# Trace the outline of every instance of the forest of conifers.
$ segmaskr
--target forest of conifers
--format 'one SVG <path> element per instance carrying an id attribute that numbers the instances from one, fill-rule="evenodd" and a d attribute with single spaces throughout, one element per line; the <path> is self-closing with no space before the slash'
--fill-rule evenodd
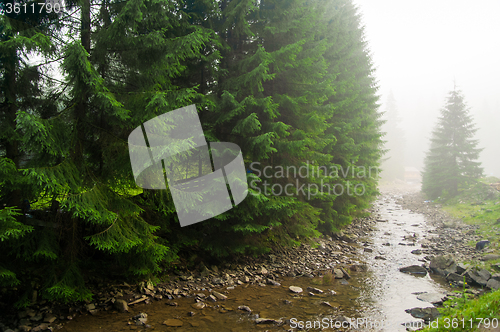
<path id="1" fill-rule="evenodd" d="M 2 3 L 0 23 L 0 240 L 0 286 L 15 298 L 19 307 L 28 303 L 34 286 L 43 299 L 69 301 L 88 299 L 92 294 L 85 286 L 86 277 L 96 274 L 149 279 L 175 266 L 195 264 L 205 260 L 264 253 L 274 247 L 295 245 L 339 230 L 367 208 L 377 192 L 377 175 L 362 171 L 378 167 L 382 154 L 381 123 L 374 70 L 358 13 L 350 0 L 68 0 L 60 13 L 50 13 L 31 2 L 20 0 L 19 12 L 6 12 L 8 0 Z M 275 195 L 250 185 L 247 197 L 240 205 L 216 217 L 187 227 L 180 227 L 169 190 L 142 190 L 134 183 L 127 142 L 130 131 L 156 116 L 195 103 L 207 141 L 232 142 L 240 146 L 247 169 L 255 161 L 260 168 L 334 166 L 343 171 L 336 176 L 324 171 L 299 179 L 304 188 L 295 187 L 294 195 Z M 326 191 L 309 193 L 322 185 L 363 188 L 362 192 L 336 195 Z M 297 183 L 291 175 L 265 178 L 271 184 Z M 248 183 L 257 183 L 257 172 L 247 172 Z"/>

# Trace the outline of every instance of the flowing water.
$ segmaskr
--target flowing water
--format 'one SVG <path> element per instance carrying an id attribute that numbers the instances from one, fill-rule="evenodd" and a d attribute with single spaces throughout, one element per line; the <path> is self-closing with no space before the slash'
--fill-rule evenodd
<path id="1" fill-rule="evenodd" d="M 421 248 L 417 241 L 427 236 L 429 228 L 423 216 L 403 209 L 396 202 L 398 196 L 385 194 L 375 204 L 380 215 L 375 231 L 365 238 L 360 240 L 357 258 L 369 266 L 368 272 L 352 272 L 350 280 L 336 279 L 329 285 L 318 285 L 315 280 L 307 277 L 280 279 L 281 286 L 242 285 L 227 291 L 228 300 L 215 302 L 206 301 L 207 306 L 201 309 L 194 306 L 195 300 L 191 297 L 160 301 L 149 304 L 138 304 L 131 306 L 130 313 L 100 312 L 95 315 L 80 316 L 69 322 L 60 331 L 67 332 L 148 330 L 161 331 L 282 331 L 297 327 L 303 324 L 306 330 L 315 331 L 353 330 L 366 331 L 406 331 L 405 327 L 400 324 L 418 321 L 404 311 L 413 307 L 428 307 L 432 304 L 418 300 L 416 293 L 424 292 L 435 293 L 447 292 L 446 283 L 428 275 L 420 277 L 399 272 L 399 268 L 410 265 L 421 264 L 422 255 L 415 255 L 410 251 Z M 130 318 L 141 312 L 147 313 L 149 328 L 135 325 Z M 286 323 L 280 326 L 276 324 L 255 324 L 256 314 L 264 318 L 281 319 Z M 312 295 L 306 290 L 308 286 L 320 288 L 325 293 Z M 291 293 L 288 288 L 291 285 L 303 288 L 304 292 L 297 294 Z M 162 323 L 169 319 L 183 326 L 177 327 L 166 326 Z M 251 308 L 253 313 L 247 313 L 236 308 L 243 305 Z M 210 294 L 209 290 L 200 290 L 199 293 Z M 371 248 L 373 252 L 365 252 L 364 247 Z M 167 305 L 174 301 L 177 306 Z M 327 301 L 331 306 L 325 305 Z"/>
<path id="2" fill-rule="evenodd" d="M 418 242 L 427 237 L 432 227 L 426 224 L 424 216 L 401 208 L 396 202 L 400 196 L 396 195 L 392 196 L 386 195 L 379 200 L 376 204 L 380 218 L 377 224 L 377 230 L 371 234 L 368 240 L 373 251 L 364 255 L 365 261 L 370 267 L 371 275 L 367 277 L 360 283 L 364 285 L 361 302 L 366 303 L 371 302 L 372 306 L 365 311 L 367 321 L 383 324 L 383 328 L 373 329 L 379 331 L 405 331 L 404 323 L 415 326 L 421 321 L 413 317 L 404 311 L 414 307 L 431 307 L 433 304 L 417 299 L 417 294 L 422 292 L 443 294 L 451 291 L 444 278 L 434 275 L 421 276 L 402 273 L 398 270 L 404 266 L 417 265 L 422 265 L 424 254 L 416 255 L 411 252 L 419 249 L 424 251 Z M 377 256 L 385 258 L 376 260 Z"/>

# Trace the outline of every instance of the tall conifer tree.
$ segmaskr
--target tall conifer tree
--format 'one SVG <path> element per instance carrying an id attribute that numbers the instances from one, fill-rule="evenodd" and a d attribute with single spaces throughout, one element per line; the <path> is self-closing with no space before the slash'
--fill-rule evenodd
<path id="1" fill-rule="evenodd" d="M 63 43 L 50 43 L 55 37 L 40 28 L 30 38 L 1 31 L 0 58 L 17 60 L 17 66 L 27 68 L 20 59 L 21 49 L 53 50 L 43 59 L 60 63 L 65 78 L 51 86 L 40 75 L 15 77 L 17 86 L 30 88 L 13 91 L 6 82 L 12 80 L 12 68 L 2 68 L 2 132 L 0 147 L 0 197 L 3 201 L 15 190 L 21 190 L 15 202 L 0 211 L 0 246 L 7 254 L 0 258 L 0 281 L 4 285 L 20 284 L 18 289 L 26 294 L 20 304 L 27 304 L 35 271 L 46 281 L 39 290 L 41 297 L 69 301 L 87 299 L 91 296 L 83 277 L 102 263 L 110 270 L 148 278 L 172 261 L 181 250 L 188 248 L 213 256 L 261 252 L 275 245 L 301 243 L 319 235 L 318 230 L 329 232 L 338 230 L 372 199 L 376 191 L 376 178 L 358 174 L 361 169 L 376 166 L 380 157 L 380 126 L 373 70 L 356 10 L 350 0 L 221 0 L 187 0 L 183 1 L 119 0 L 67 0 L 78 19 L 76 25 L 71 14 L 60 20 L 67 35 Z M 196 103 L 207 141 L 229 141 L 240 145 L 246 165 L 258 161 L 261 167 L 309 167 L 309 176 L 261 176 L 268 184 L 266 192 L 251 187 L 249 196 L 235 208 L 204 222 L 180 228 L 169 190 L 155 191 L 137 189 L 131 171 L 127 140 L 130 131 L 156 116 L 192 103 Z M 366 190 L 360 197 L 317 192 L 321 183 L 346 186 L 349 180 L 352 187 L 360 183 Z M 28 199 L 41 213 L 45 226 L 34 226 L 17 209 L 21 198 Z M 313 166 L 340 166 L 347 174 L 343 177 L 331 177 L 324 172 L 312 174 Z M 296 187 L 297 178 L 304 189 L 287 189 L 293 195 L 272 194 L 270 185 Z M 249 183 L 257 179 L 257 174 L 247 174 Z M 24 156 L 24 163 L 14 160 L 17 154 Z M 46 20 L 44 27 L 56 26 Z"/>
<path id="2" fill-rule="evenodd" d="M 482 168 L 477 160 L 482 149 L 478 148 L 478 140 L 472 139 L 477 129 L 464 101 L 464 97 L 460 90 L 455 88 L 448 95 L 445 106 L 441 110 L 438 122 L 432 134 L 430 148 L 426 156 L 422 184 L 422 190 L 429 198 L 434 199 L 442 195 L 453 196 L 457 194 L 460 189 L 465 188 L 482 175 Z"/>
<path id="3" fill-rule="evenodd" d="M 380 163 L 382 142 L 380 128 L 382 124 L 378 110 L 377 82 L 374 77 L 374 69 L 358 12 L 351 0 L 328 0 L 324 15 L 326 26 L 324 37 L 329 40 L 330 45 L 324 56 L 328 64 L 328 73 L 334 93 L 329 94 L 325 104 L 332 110 L 328 120 L 329 127 L 325 131 L 325 135 L 329 140 L 323 151 L 332 156 L 331 165 L 339 170 L 338 174 L 327 182 L 331 188 L 344 189 L 343 194 L 321 202 L 323 224 L 320 229 L 327 232 L 337 231 L 344 225 L 350 223 L 353 217 L 369 205 L 377 191 L 378 169 Z M 353 190 L 357 185 L 358 191 Z"/>
<path id="4" fill-rule="evenodd" d="M 54 13 L 48 13 L 35 2 L 25 1 L 3 1 L 0 5 L 1 14 L 0 19 L 0 210 L 0 250 L 5 253 L 0 259 L 0 286 L 9 286 L 22 284 L 26 279 L 21 277 L 19 272 L 26 270 L 25 259 L 32 260 L 31 251 L 23 253 L 22 243 L 28 238 L 33 238 L 34 227 L 23 222 L 23 214 L 29 207 L 28 200 L 37 197 L 32 191 L 33 182 L 22 173 L 31 156 L 26 150 L 27 143 L 31 137 L 32 128 L 22 125 L 18 113 L 47 116 L 53 112 L 54 106 L 46 100 L 51 96 L 46 87 L 50 82 L 43 78 L 46 73 L 41 66 L 30 64 L 29 54 L 37 54 L 43 58 L 56 50 L 51 37 L 54 33 L 55 20 L 59 17 Z M 23 5 L 35 9 L 25 11 Z"/>
<path id="5" fill-rule="evenodd" d="M 397 179 L 404 180 L 404 161 L 405 133 L 400 127 L 401 119 L 398 113 L 396 101 L 392 92 L 391 91 L 387 98 L 386 105 L 386 110 L 384 116 L 385 123 L 384 124 L 383 129 L 385 133 L 384 138 L 385 143 L 384 147 L 387 151 L 382 166 L 382 173 L 381 175 L 384 179 L 391 180 Z"/>

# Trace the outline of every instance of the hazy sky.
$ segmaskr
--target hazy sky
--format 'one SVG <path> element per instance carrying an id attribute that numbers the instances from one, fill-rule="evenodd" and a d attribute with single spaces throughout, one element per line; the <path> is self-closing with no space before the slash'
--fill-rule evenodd
<path id="1" fill-rule="evenodd" d="M 381 101 L 385 102 L 388 93 L 392 90 L 403 122 L 401 126 L 405 129 L 408 149 L 406 165 L 421 168 L 423 160 L 423 149 L 427 149 L 428 138 L 447 94 L 453 87 L 454 80 L 462 91 L 479 128 L 477 135 L 484 150 L 481 158 L 488 174 L 493 173 L 500 177 L 500 0 L 480 0 L 476 2 L 451 0 L 428 0 L 416 1 L 394 0 L 352 0 L 357 4 L 362 15 L 366 35 L 376 69 L 376 76 L 379 81 Z"/>

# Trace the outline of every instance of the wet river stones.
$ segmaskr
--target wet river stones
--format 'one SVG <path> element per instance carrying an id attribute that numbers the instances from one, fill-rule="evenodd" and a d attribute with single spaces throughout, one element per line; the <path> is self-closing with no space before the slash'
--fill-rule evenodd
<path id="1" fill-rule="evenodd" d="M 164 325 L 171 327 L 179 327 L 183 326 L 183 322 L 181 320 L 177 319 L 168 319 L 164 321 L 163 324 Z"/>
<path id="2" fill-rule="evenodd" d="M 419 265 L 412 265 L 410 266 L 404 267 L 399 269 L 399 271 L 404 273 L 415 274 L 424 276 L 427 274 L 427 270 L 423 267 Z"/>

